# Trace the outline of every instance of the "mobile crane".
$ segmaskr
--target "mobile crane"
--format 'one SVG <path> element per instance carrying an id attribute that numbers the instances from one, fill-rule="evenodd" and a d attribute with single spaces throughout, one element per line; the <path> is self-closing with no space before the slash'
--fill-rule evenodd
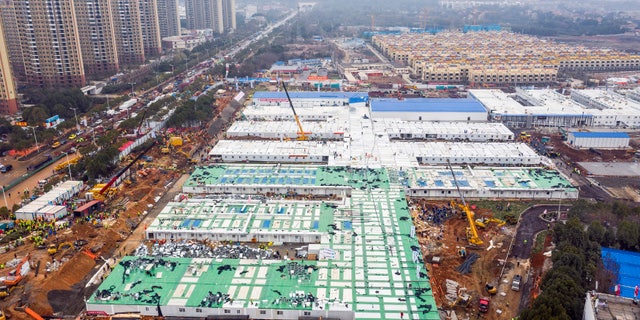
<path id="1" fill-rule="evenodd" d="M 470 210 L 467 204 L 461 191 L 454 171 L 449 161 L 447 161 L 447 164 L 452 176 L 462 203 L 457 205 L 465 214 L 469 223 L 469 227 L 467 229 L 467 237 L 470 244 L 477 246 L 483 245 L 483 241 L 479 237 L 474 218 L 474 212 Z"/>
<path id="2" fill-rule="evenodd" d="M 297 133 L 298 135 L 297 140 L 301 141 L 305 141 L 309 140 L 309 138 L 304 131 L 302 127 L 301 122 L 296 112 L 289 94 L 284 81 L 283 80 L 282 84 L 289 103 L 294 115 L 294 118 L 297 124 L 299 132 Z"/>

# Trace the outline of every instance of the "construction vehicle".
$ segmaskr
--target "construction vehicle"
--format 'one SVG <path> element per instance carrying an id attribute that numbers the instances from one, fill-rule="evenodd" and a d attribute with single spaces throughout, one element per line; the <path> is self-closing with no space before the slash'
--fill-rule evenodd
<path id="1" fill-rule="evenodd" d="M 3 311 L 1 309 L 0 311 L 0 320 L 6 320 L 6 317 Z"/>
<path id="2" fill-rule="evenodd" d="M 475 225 L 478 227 L 482 228 L 486 228 L 487 225 L 491 223 L 496 223 L 496 224 L 498 228 L 504 226 L 507 222 L 500 219 L 494 218 L 480 218 L 475 220 Z"/>
<path id="3" fill-rule="evenodd" d="M 27 255 L 20 261 L 14 270 L 10 271 L 7 277 L 5 277 L 3 285 L 7 287 L 11 287 L 16 285 L 22 281 L 24 277 L 29 273 L 30 267 L 29 261 L 30 255 Z"/>
<path id="4" fill-rule="evenodd" d="M 30 316 L 35 320 L 43 320 L 45 319 L 36 312 L 28 307 L 25 307 L 24 309 L 25 313 L 26 313 Z"/>
<path id="5" fill-rule="evenodd" d="M 483 313 L 487 313 L 489 309 L 490 303 L 490 298 L 488 297 L 481 297 L 479 300 L 479 311 Z"/>
<path id="6" fill-rule="evenodd" d="M 305 141 L 309 140 L 308 136 L 305 134 L 310 134 L 310 132 L 304 132 L 303 128 L 302 127 L 301 122 L 296 112 L 289 94 L 286 87 L 285 83 L 283 80 L 282 84 L 289 103 L 294 115 L 294 118 L 296 122 L 298 127 L 297 138 L 298 141 Z"/>
<path id="7" fill-rule="evenodd" d="M 102 189 L 101 188 L 97 195 L 104 196 L 105 194 L 108 190 L 112 190 L 112 185 L 117 181 L 120 176 L 126 172 L 140 159 L 155 145 L 157 141 L 154 141 L 146 148 L 131 162 L 117 173 Z M 117 192 L 117 187 L 116 190 Z"/>
<path id="8" fill-rule="evenodd" d="M 490 294 L 493 295 L 495 295 L 497 292 L 497 286 L 492 284 L 487 283 L 485 286 L 485 291 Z"/>
<path id="9" fill-rule="evenodd" d="M 460 188 L 454 171 L 449 161 L 447 161 L 448 166 L 450 171 L 452 175 L 459 195 L 461 200 L 462 204 L 457 204 L 458 207 L 464 212 L 466 216 L 470 226 L 466 229 L 467 239 L 471 245 L 479 246 L 483 245 L 483 241 L 479 237 L 474 218 L 475 214 L 469 207 L 465 200 Z M 456 206 L 455 202 L 452 201 L 451 205 L 454 207 Z"/>
<path id="10" fill-rule="evenodd" d="M 531 141 L 531 135 L 524 131 L 522 131 L 521 133 L 520 131 L 519 139 L 520 141 L 528 143 Z"/>
<path id="11" fill-rule="evenodd" d="M 48 254 L 50 255 L 54 255 L 59 251 L 71 248 L 74 248 L 75 250 L 75 245 L 71 242 L 62 242 L 64 243 L 56 244 L 50 244 L 47 250 Z"/>
<path id="12" fill-rule="evenodd" d="M 55 170 L 57 172 L 59 172 L 66 169 L 70 165 L 75 165 L 82 157 L 83 156 L 79 156 L 74 158 L 56 165 Z"/>

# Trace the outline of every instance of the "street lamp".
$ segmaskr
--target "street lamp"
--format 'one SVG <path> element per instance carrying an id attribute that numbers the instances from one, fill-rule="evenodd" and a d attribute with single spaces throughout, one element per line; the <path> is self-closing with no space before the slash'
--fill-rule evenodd
<path id="1" fill-rule="evenodd" d="M 6 197 L 5 190 L 4 186 L 2 186 L 2 190 L 5 206 L 6 208 L 10 210 L 9 206 L 8 208 L 8 203 Z"/>
<path id="2" fill-rule="evenodd" d="M 36 146 L 37 150 L 38 154 L 39 152 L 39 147 L 36 135 L 35 128 L 36 127 L 31 126 L 30 128 L 32 129 L 33 133 Z"/>
<path id="3" fill-rule="evenodd" d="M 172 64 L 170 64 L 172 72 L 171 70 L 172 73 L 172 77 L 174 74 L 174 65 Z"/>
<path id="4" fill-rule="evenodd" d="M 74 115 L 76 122 L 76 127 L 78 133 L 80 130 L 79 122 L 78 121 L 77 114 L 76 112 L 77 108 L 70 108 L 74 111 Z"/>
<path id="5" fill-rule="evenodd" d="M 72 179 L 72 175 L 70 165 L 71 164 L 69 160 L 68 153 L 69 152 L 65 152 L 66 159 L 68 166 L 69 173 L 69 177 L 70 181 Z"/>
<path id="6" fill-rule="evenodd" d="M 132 85 L 131 86 L 131 95 L 134 96 L 135 96 L 134 89 L 134 85 L 137 83 L 133 82 L 128 84 Z"/>

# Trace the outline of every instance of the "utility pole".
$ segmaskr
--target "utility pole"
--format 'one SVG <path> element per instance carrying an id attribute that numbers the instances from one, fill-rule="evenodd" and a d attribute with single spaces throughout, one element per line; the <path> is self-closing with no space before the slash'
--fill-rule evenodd
<path id="1" fill-rule="evenodd" d="M 78 121 L 76 110 L 78 109 L 74 107 L 75 108 L 71 108 L 74 112 L 75 122 L 76 120 L 76 127 L 78 133 L 80 130 L 79 122 Z"/>
<path id="2" fill-rule="evenodd" d="M 35 128 L 36 127 L 31 126 L 30 128 L 32 129 L 33 133 L 36 146 L 37 150 L 38 154 L 39 152 L 39 147 L 36 135 Z"/>

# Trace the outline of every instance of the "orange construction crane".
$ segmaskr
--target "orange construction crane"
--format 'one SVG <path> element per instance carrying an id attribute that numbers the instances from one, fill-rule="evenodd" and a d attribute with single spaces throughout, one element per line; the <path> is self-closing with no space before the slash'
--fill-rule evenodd
<path id="1" fill-rule="evenodd" d="M 301 141 L 305 141 L 309 140 L 308 135 L 307 137 L 302 127 L 301 122 L 296 112 L 289 94 L 284 81 L 283 80 L 282 85 L 287 97 L 289 103 L 294 115 L 294 118 L 297 124 L 299 132 L 297 133 L 298 135 L 297 140 Z"/>

